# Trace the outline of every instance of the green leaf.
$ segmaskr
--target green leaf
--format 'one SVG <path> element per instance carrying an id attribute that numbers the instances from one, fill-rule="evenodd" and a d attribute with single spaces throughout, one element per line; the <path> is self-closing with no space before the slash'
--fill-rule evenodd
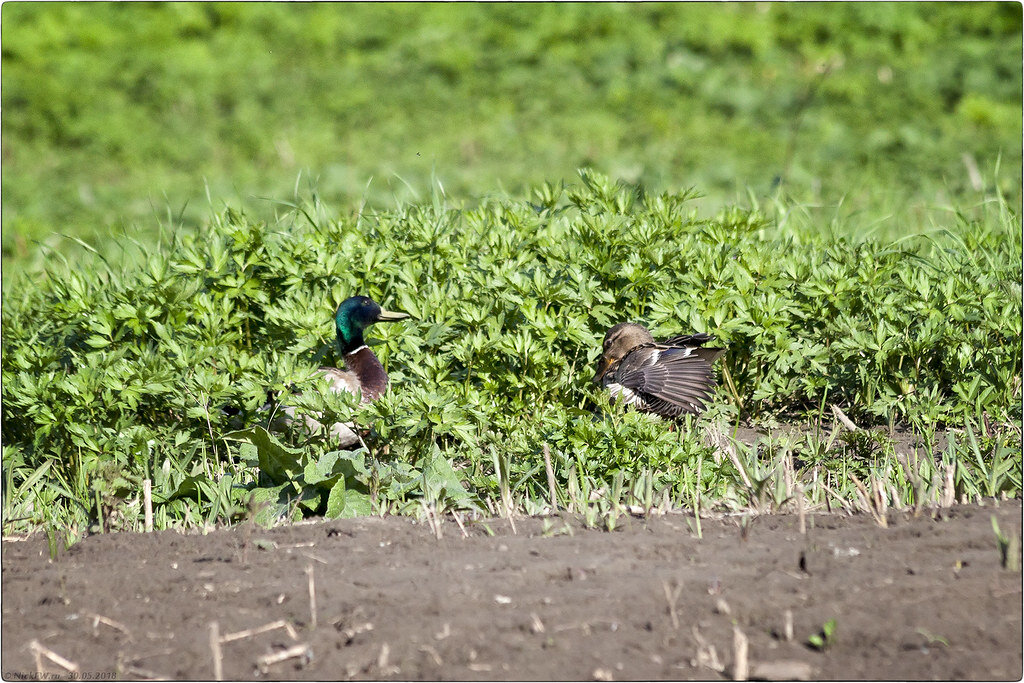
<path id="1" fill-rule="evenodd" d="M 451 502 L 460 507 L 476 507 L 476 500 L 466 489 L 459 476 L 452 467 L 448 459 L 436 451 L 434 456 L 424 469 L 423 473 L 428 491 L 436 491 L 438 496 Z"/>
<path id="2" fill-rule="evenodd" d="M 250 505 L 255 509 L 254 522 L 262 526 L 271 526 L 287 514 L 289 506 L 296 496 L 292 485 L 286 483 L 273 487 L 264 487 L 253 489 L 250 496 Z"/>
<path id="3" fill-rule="evenodd" d="M 303 471 L 303 480 L 306 485 L 317 485 L 326 482 L 331 482 L 327 487 L 329 490 L 333 485 L 333 480 L 338 476 L 342 476 L 341 472 L 335 472 L 335 466 L 338 462 L 340 451 L 333 451 L 322 455 L 318 460 L 308 462 Z"/>
<path id="4" fill-rule="evenodd" d="M 257 426 L 246 430 L 242 430 L 226 433 L 222 438 L 226 440 L 242 441 L 253 445 L 257 449 L 259 468 L 265 474 L 275 483 L 285 482 L 295 479 L 303 469 L 301 463 L 302 450 L 284 446 L 275 437 L 262 427 Z"/>
<path id="5" fill-rule="evenodd" d="M 331 518 L 348 518 L 360 516 L 367 516 L 373 514 L 371 497 L 367 494 L 354 489 L 347 488 L 345 479 L 341 477 L 331 490 L 328 497 L 326 517 Z"/>

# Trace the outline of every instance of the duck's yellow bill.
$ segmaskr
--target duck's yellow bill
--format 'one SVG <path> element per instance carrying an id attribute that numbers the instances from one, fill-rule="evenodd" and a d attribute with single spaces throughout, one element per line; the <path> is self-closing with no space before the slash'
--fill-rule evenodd
<path id="1" fill-rule="evenodd" d="M 406 313 L 389 311 L 381 309 L 376 322 L 386 322 L 402 320 L 410 317 L 410 315 Z"/>

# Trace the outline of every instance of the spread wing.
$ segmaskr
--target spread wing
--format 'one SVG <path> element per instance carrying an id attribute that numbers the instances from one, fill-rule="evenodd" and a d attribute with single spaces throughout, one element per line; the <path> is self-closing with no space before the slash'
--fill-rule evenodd
<path id="1" fill-rule="evenodd" d="M 714 336 L 704 333 L 698 333 L 689 335 L 683 335 L 671 338 L 656 345 L 660 348 L 688 348 L 692 353 L 701 357 L 711 364 L 725 353 L 726 349 L 722 348 L 704 348 L 703 345 L 714 340 Z"/>
<path id="2" fill-rule="evenodd" d="M 647 409 L 665 416 L 674 417 L 684 413 L 696 414 L 703 411 L 716 385 L 710 361 L 695 352 L 699 349 L 675 348 L 662 349 L 647 347 L 631 354 L 624 359 L 616 375 L 616 382 L 636 393 L 643 399 Z"/>
<path id="3" fill-rule="evenodd" d="M 660 346 L 671 347 L 701 346 L 715 339 L 712 335 L 704 333 L 694 333 L 696 334 L 682 335 L 673 337 L 659 344 Z"/>

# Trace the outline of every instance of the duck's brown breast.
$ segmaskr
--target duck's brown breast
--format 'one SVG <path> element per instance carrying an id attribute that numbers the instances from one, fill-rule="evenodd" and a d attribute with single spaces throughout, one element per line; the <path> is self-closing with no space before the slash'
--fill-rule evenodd
<path id="1" fill-rule="evenodd" d="M 374 353 L 366 345 L 344 356 L 346 368 L 352 372 L 358 380 L 363 402 L 369 402 L 375 400 L 386 392 L 388 385 L 388 377 L 381 363 Z"/>

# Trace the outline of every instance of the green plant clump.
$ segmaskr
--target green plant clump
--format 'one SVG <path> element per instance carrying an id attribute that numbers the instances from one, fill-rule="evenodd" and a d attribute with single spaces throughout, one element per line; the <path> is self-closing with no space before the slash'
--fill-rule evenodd
<path id="1" fill-rule="evenodd" d="M 89 238 L 134 225 L 148 242 L 155 205 L 194 227 L 206 219 L 205 194 L 237 204 L 253 197 L 283 197 L 299 175 L 316 178 L 319 193 L 336 206 L 366 198 L 373 206 L 391 206 L 414 198 L 395 174 L 422 188 L 436 169 L 450 195 L 469 201 L 502 187 L 514 194 L 587 165 L 661 191 L 684 178 L 725 204 L 750 187 L 762 196 L 779 182 L 804 202 L 866 209 L 866 221 L 891 212 L 906 219 L 886 224 L 898 235 L 914 226 L 928 205 L 953 199 L 971 203 L 998 188 L 1019 208 L 1021 180 L 1021 7 L 1013 3 L 359 3 L 4 3 L 2 7 L 3 255 L 23 259 L 38 253 L 34 240 L 67 249 L 54 232 Z M 252 216 L 267 204 L 254 202 L 245 208 Z M 971 180 L 965 156 L 981 176 Z"/>
<path id="2" fill-rule="evenodd" d="M 731 207 L 709 218 L 698 215 L 691 191 L 655 194 L 584 171 L 581 184 L 569 188 L 543 185 L 525 199 L 490 199 L 469 210 L 450 203 L 438 191 L 431 201 L 373 214 L 336 215 L 313 199 L 269 226 L 227 209 L 199 232 L 174 234 L 158 248 L 88 268 L 52 259 L 43 279 L 22 279 L 4 289 L 2 377 L 4 517 L 17 528 L 43 524 L 135 528 L 140 524 L 142 479 L 152 480 L 157 526 L 225 521 L 253 514 L 269 519 L 305 513 L 352 514 L 409 510 L 537 510 L 547 503 L 579 507 L 612 493 L 611 511 L 630 496 L 647 504 L 705 499 L 702 507 L 748 503 L 779 470 L 765 460 L 775 449 L 723 459 L 693 426 L 670 432 L 666 423 L 612 406 L 589 381 L 605 330 L 622 319 L 647 321 L 656 338 L 683 332 L 712 332 L 729 348 L 718 366 L 722 387 L 704 424 L 821 416 L 829 404 L 862 423 L 957 429 L 970 424 L 991 426 L 951 445 L 958 493 L 973 494 L 996 451 L 1002 463 L 985 492 L 1020 492 L 1020 440 L 1002 426 L 1021 419 L 1020 220 L 997 201 L 952 215 L 947 229 L 896 242 L 838 236 L 795 220 L 792 213 Z M 359 292 L 414 318 L 373 332 L 384 337 L 374 348 L 391 375 L 391 393 L 362 410 L 346 397 L 325 395 L 316 367 L 341 364 L 333 344 L 332 313 L 338 301 Z M 353 419 L 374 430 L 357 453 L 340 453 L 322 439 L 263 432 L 268 392 L 333 421 Z M 550 448 L 559 500 L 549 501 L 542 450 Z M 843 465 L 814 461 L 837 477 Z M 871 458 L 876 447 L 850 443 Z"/>
<path id="3" fill-rule="evenodd" d="M 813 634 L 809 636 L 807 642 L 809 646 L 816 650 L 823 651 L 832 646 L 835 642 L 836 619 L 830 619 L 823 624 L 820 632 Z"/>

